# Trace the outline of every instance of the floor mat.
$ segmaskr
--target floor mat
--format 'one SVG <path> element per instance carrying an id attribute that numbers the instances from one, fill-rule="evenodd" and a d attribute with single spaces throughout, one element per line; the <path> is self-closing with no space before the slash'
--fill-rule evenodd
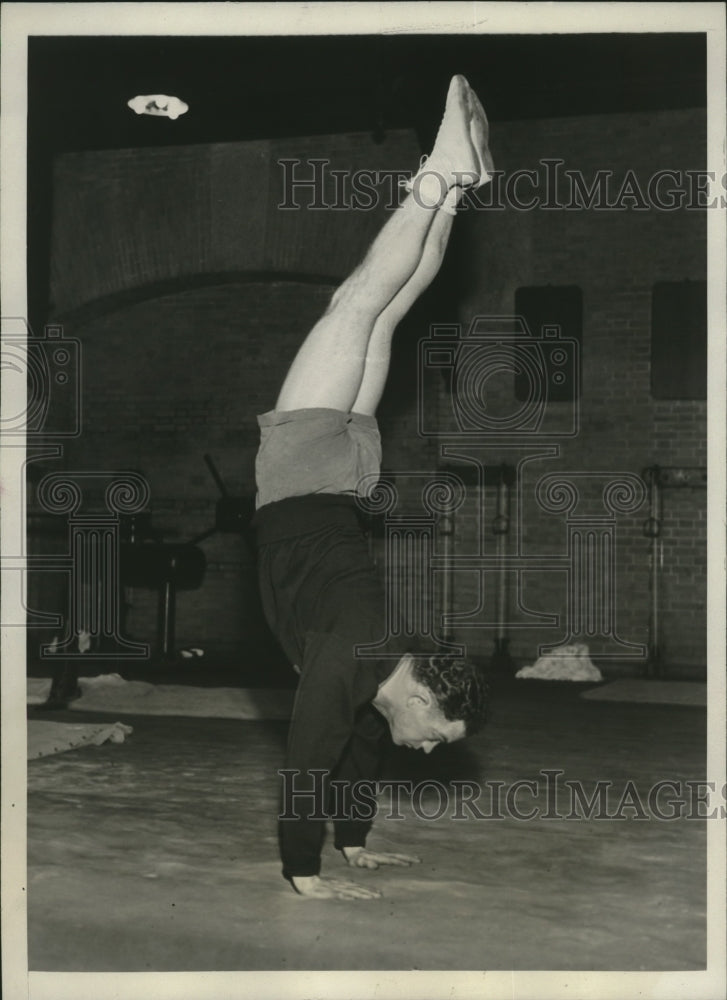
<path id="1" fill-rule="evenodd" d="M 181 685 L 160 685 L 139 681 L 127 681 L 117 674 L 108 674 L 95 677 L 79 678 L 81 697 L 68 703 L 68 708 L 75 711 L 107 712 L 139 715 L 188 716 L 253 720 L 285 720 L 290 719 L 295 691 L 288 690 L 225 688 L 204 688 Z M 50 691 L 51 679 L 28 678 L 28 704 L 37 705 L 45 702 Z"/>
<path id="2" fill-rule="evenodd" d="M 121 743 L 133 731 L 132 727 L 118 722 L 111 724 L 71 724 L 43 720 L 37 721 L 29 720 L 27 726 L 27 759 L 32 760 L 88 746 L 99 746 L 106 742 Z"/>
<path id="3" fill-rule="evenodd" d="M 580 697 L 592 700 L 658 704 L 668 704 L 704 707 L 707 703 L 707 683 L 692 681 L 663 681 L 643 679 L 620 679 L 611 683 L 583 692 Z"/>
<path id="4" fill-rule="evenodd" d="M 349 869 L 329 836 L 324 844 L 323 873 L 382 889 L 380 901 L 305 902 L 281 876 L 276 831 L 286 742 L 282 724 L 187 718 L 133 718 L 134 734 L 123 745 L 59 755 L 29 766 L 27 891 L 29 967 L 37 973 L 78 973 L 77 984 L 100 972 L 119 998 L 200 998 L 205 992 L 186 985 L 118 988 L 124 974 L 232 970 L 233 985 L 207 989 L 208 998 L 260 998 L 264 993 L 239 970 L 259 970 L 282 1000 L 294 992 L 275 980 L 285 971 L 315 998 L 327 972 L 339 997 L 388 997 L 389 970 L 423 970 L 400 997 L 450 997 L 461 970 L 493 969 L 566 970 L 671 970 L 677 980 L 706 965 L 706 822 L 688 818 L 695 800 L 684 783 L 704 779 L 706 738 L 704 710 L 581 702 L 578 696 L 543 701 L 538 688 L 518 687 L 506 690 L 485 731 L 427 754 L 396 747 L 381 778 L 404 779 L 398 815 L 389 805 L 399 797 L 385 792 L 369 841 L 372 849 L 418 855 L 423 862 L 411 868 Z M 664 778 L 678 780 L 683 791 L 657 797 L 664 817 L 674 808 L 675 820 L 659 820 L 648 803 L 649 791 Z M 472 990 L 455 988 L 455 996 L 513 997 L 513 990 L 482 988 L 491 974 L 479 971 Z M 89 1000 L 95 994 L 74 984 L 47 997 Z M 596 810 L 590 819 L 566 819 L 575 808 L 585 813 L 589 799 Z M 359 990 L 356 971 L 380 970 Z M 597 781 L 610 785 L 604 806 L 598 805 Z M 650 821 L 641 821 L 630 803 L 643 801 Z M 354 974 L 349 990 L 335 976 L 344 970 Z M 684 987 L 683 996 L 726 996 Z M 519 1000 L 545 995 L 525 988 L 515 991 Z M 575 997 L 605 997 L 601 992 L 575 989 Z M 620 814 L 618 819 L 599 818 L 599 810 Z M 522 779 L 535 779 L 535 793 Z"/>

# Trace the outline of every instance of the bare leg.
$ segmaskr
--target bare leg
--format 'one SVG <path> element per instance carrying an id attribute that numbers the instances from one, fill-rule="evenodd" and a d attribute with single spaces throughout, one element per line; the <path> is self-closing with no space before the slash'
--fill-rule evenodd
<path id="1" fill-rule="evenodd" d="M 410 194 L 387 222 L 375 240 L 364 260 L 335 293 L 327 311 L 311 331 L 297 354 L 283 384 L 276 406 L 277 410 L 324 407 L 347 411 L 351 410 L 362 382 L 369 342 L 377 319 L 407 283 L 419 266 L 429 230 L 438 212 L 417 202 Z"/>
<path id="2" fill-rule="evenodd" d="M 352 407 L 353 411 L 364 414 L 374 415 L 384 390 L 390 363 L 392 338 L 397 326 L 416 300 L 431 283 L 440 269 L 449 239 L 454 216 L 447 211 L 439 210 L 436 215 L 428 233 L 419 265 L 409 280 L 379 316 L 375 324 L 369 341 L 363 376 L 358 393 Z M 457 202 L 464 193 L 460 187 L 449 193 Z"/>
<path id="3" fill-rule="evenodd" d="M 434 277 L 440 265 L 448 236 L 455 204 L 463 192 L 462 184 L 485 183 L 490 163 L 486 140 L 486 118 L 463 77 L 454 77 L 450 85 L 445 112 L 427 167 L 411 183 L 412 193 L 386 223 L 360 266 L 337 290 L 326 313 L 310 332 L 289 370 L 275 406 L 279 411 L 322 407 L 349 412 L 354 408 L 373 413 L 380 397 L 387 372 L 390 342 L 395 326 L 413 302 Z M 364 385 L 367 366 L 370 373 Z"/>

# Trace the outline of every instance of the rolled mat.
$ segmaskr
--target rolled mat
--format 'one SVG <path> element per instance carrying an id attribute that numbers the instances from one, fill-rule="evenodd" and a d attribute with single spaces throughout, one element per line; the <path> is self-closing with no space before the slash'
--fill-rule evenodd
<path id="1" fill-rule="evenodd" d="M 95 677 L 81 678 L 77 681 L 82 695 L 68 704 L 69 710 L 131 714 L 136 715 L 183 716 L 258 720 L 288 720 L 291 715 L 295 692 L 290 690 L 196 687 L 181 685 L 166 685 L 137 681 L 127 681 L 117 674 L 108 674 Z M 42 704 L 49 697 L 51 679 L 28 678 L 28 704 Z"/>
<path id="2" fill-rule="evenodd" d="M 133 732 L 132 727 L 119 722 L 104 724 L 71 724 L 43 720 L 39 721 L 29 720 L 27 726 L 27 759 L 32 760 L 88 746 L 98 746 L 106 742 L 117 743 L 124 742 L 126 736 Z"/>
<path id="3" fill-rule="evenodd" d="M 692 681 L 661 681 L 645 679 L 620 679 L 610 683 L 581 693 L 581 697 L 591 700 L 657 704 L 667 704 L 703 707 L 707 705 L 707 683 Z"/>

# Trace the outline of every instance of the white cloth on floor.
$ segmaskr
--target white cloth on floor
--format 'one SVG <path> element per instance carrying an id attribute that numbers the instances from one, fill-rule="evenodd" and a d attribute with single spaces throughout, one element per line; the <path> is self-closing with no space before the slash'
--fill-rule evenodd
<path id="1" fill-rule="evenodd" d="M 591 661 L 587 644 L 571 644 L 554 648 L 547 654 L 539 657 L 535 664 L 521 668 L 516 674 L 516 678 L 527 679 L 561 680 L 570 681 L 602 681 L 603 677 L 600 671 Z"/>

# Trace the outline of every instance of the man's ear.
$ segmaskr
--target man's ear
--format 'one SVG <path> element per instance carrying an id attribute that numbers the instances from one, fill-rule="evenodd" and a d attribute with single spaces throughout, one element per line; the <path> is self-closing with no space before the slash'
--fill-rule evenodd
<path id="1" fill-rule="evenodd" d="M 408 697 L 407 704 L 411 706 L 416 705 L 420 705 L 423 707 L 429 707 L 432 703 L 433 695 L 425 685 L 417 684 L 415 689 Z"/>

